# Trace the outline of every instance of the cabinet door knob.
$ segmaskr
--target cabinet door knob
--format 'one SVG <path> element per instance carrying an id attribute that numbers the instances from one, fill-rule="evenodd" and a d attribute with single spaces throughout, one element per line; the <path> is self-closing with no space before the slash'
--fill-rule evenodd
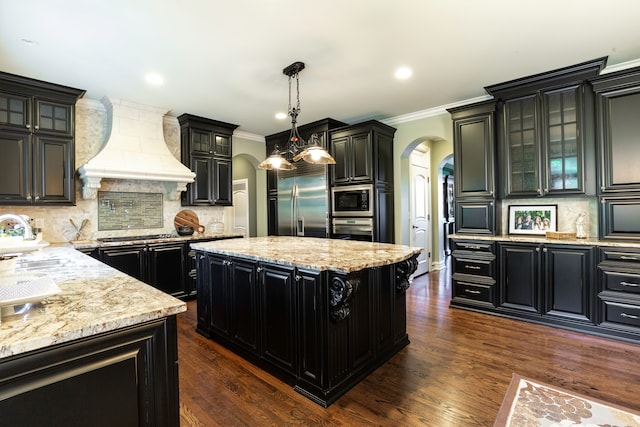
<path id="1" fill-rule="evenodd" d="M 295 277 L 295 281 L 300 281 L 302 278 L 303 277 L 298 274 L 296 274 Z"/>
<path id="2" fill-rule="evenodd" d="M 26 124 L 26 128 L 29 129 L 31 128 L 31 125 L 30 124 Z"/>
<path id="3" fill-rule="evenodd" d="M 256 271 L 258 272 L 256 273 L 260 273 L 264 270 L 263 269 L 262 267 L 257 267 Z"/>

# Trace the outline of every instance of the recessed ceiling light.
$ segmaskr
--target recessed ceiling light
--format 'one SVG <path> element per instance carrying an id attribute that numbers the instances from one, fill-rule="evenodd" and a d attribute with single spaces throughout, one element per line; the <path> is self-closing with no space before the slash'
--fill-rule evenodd
<path id="1" fill-rule="evenodd" d="M 275 115 L 276 119 L 281 120 L 283 120 L 287 118 L 287 114 L 282 112 L 280 112 Z"/>
<path id="2" fill-rule="evenodd" d="M 161 75 L 153 73 L 148 73 L 145 78 L 148 83 L 155 85 L 162 85 L 164 81 L 163 77 Z"/>
<path id="3" fill-rule="evenodd" d="M 402 67 L 402 68 L 397 69 L 395 73 L 395 77 L 399 79 L 406 79 L 412 76 L 412 71 L 410 68 L 406 67 Z"/>

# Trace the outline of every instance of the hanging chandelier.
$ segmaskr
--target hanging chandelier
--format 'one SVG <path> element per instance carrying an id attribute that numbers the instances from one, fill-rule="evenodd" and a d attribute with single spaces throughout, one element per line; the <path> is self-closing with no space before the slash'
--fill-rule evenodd
<path id="1" fill-rule="evenodd" d="M 309 142 L 304 141 L 300 135 L 297 128 L 297 118 L 300 113 L 299 80 L 299 72 L 305 68 L 304 62 L 296 62 L 283 69 L 283 74 L 288 75 L 289 91 L 289 95 L 288 114 L 291 118 L 292 127 L 288 141 L 288 145 L 284 151 L 280 151 L 280 147 L 276 146 L 274 150 L 270 156 L 258 165 L 259 168 L 268 170 L 281 169 L 287 170 L 296 169 L 295 165 L 286 158 L 290 156 L 293 162 L 297 162 L 301 160 L 313 164 L 336 164 L 334 158 L 320 145 L 318 136 L 314 133 L 310 138 Z M 295 80 L 296 88 L 296 103 L 295 108 L 292 104 L 292 81 Z"/>

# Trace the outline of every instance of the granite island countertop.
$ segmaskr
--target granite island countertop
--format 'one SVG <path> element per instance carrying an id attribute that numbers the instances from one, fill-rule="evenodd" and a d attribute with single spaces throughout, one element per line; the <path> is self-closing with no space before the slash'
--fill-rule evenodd
<path id="1" fill-rule="evenodd" d="M 193 243 L 191 247 L 197 250 L 242 258 L 322 271 L 329 270 L 344 273 L 348 273 L 370 268 L 398 263 L 420 253 L 421 248 L 393 244 L 307 237 L 271 236 L 218 241 Z"/>
<path id="2" fill-rule="evenodd" d="M 0 359 L 38 349 L 170 316 L 186 311 L 185 303 L 78 251 L 69 245 L 54 245 L 20 257 L 23 261 L 33 261 L 60 260 L 60 264 L 29 270 L 47 273 L 60 288 L 61 292 L 48 298 L 23 315 L 15 314 L 3 317 L 0 326 Z"/>

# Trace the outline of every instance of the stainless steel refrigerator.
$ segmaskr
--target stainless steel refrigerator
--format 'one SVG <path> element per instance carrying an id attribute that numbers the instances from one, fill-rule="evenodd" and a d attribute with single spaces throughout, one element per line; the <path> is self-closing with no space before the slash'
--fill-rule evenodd
<path id="1" fill-rule="evenodd" d="M 328 206 L 328 191 L 325 165 L 313 165 L 300 162 L 297 169 L 292 171 L 278 171 L 278 183 L 277 187 L 278 201 L 277 205 L 278 235 L 285 236 L 329 237 Z"/>

